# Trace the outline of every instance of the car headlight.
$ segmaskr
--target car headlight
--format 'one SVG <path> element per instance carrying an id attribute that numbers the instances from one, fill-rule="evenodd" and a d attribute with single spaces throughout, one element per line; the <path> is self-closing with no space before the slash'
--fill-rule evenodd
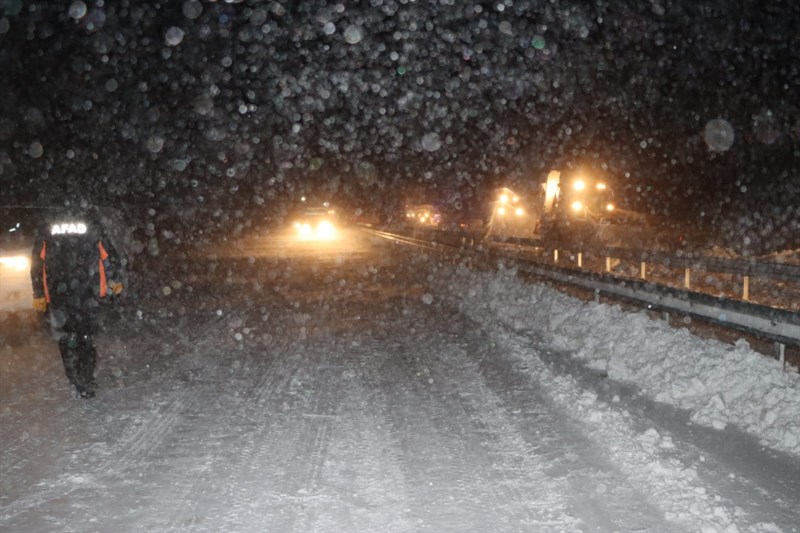
<path id="1" fill-rule="evenodd" d="M 298 222 L 294 225 L 300 237 L 307 238 L 312 236 L 312 229 L 311 224 Z"/>
<path id="2" fill-rule="evenodd" d="M 0 257 L 0 265 L 15 270 L 21 271 L 30 269 L 30 259 L 25 256 L 11 256 L 7 257 Z"/>
<path id="3" fill-rule="evenodd" d="M 317 227 L 316 233 L 319 238 L 327 239 L 332 238 L 335 234 L 335 229 L 333 225 L 328 221 L 321 221 Z"/>

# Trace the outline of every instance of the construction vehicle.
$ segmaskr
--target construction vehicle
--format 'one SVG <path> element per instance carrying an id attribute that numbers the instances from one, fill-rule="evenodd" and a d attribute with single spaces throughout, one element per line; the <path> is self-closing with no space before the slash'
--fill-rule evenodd
<path id="1" fill-rule="evenodd" d="M 562 246 L 569 244 L 584 246 L 597 244 L 599 235 L 604 233 L 603 228 L 613 225 L 618 225 L 623 220 L 614 201 L 614 191 L 605 181 L 588 177 L 584 175 L 576 175 L 563 181 L 560 171 L 554 170 L 548 174 L 547 180 L 543 185 L 539 198 L 540 211 L 535 232 L 545 243 Z"/>
<path id="2" fill-rule="evenodd" d="M 614 190 L 608 182 L 579 173 L 565 178 L 559 170 L 551 170 L 545 181 L 527 196 L 518 195 L 506 188 L 496 189 L 497 198 L 492 202 L 492 214 L 487 233 L 488 238 L 498 240 L 513 238 L 532 239 L 547 247 L 581 250 L 604 247 L 621 247 L 658 250 L 672 250 L 699 245 L 702 241 L 700 232 L 676 223 L 655 220 L 641 213 L 621 208 L 616 203 Z"/>

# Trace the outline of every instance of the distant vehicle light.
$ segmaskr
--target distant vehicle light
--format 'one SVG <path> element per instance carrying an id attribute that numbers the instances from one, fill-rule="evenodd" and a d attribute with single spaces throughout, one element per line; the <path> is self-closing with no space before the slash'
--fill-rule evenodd
<path id="1" fill-rule="evenodd" d="M 573 210 L 578 211 L 579 211 L 584 208 L 582 202 L 578 201 L 574 201 L 571 206 Z"/>
<path id="2" fill-rule="evenodd" d="M 30 269 L 30 258 L 23 256 L 11 256 L 7 257 L 0 257 L 0 265 L 15 270 L 21 271 Z"/>
<path id="3" fill-rule="evenodd" d="M 316 237 L 322 239 L 329 239 L 334 237 L 335 233 L 335 229 L 333 225 L 328 221 L 321 221 L 318 225 L 316 229 Z"/>
<path id="4" fill-rule="evenodd" d="M 573 184 L 574 189 L 580 191 L 584 190 L 586 186 L 585 182 L 582 180 L 576 180 Z"/>
<path id="5" fill-rule="evenodd" d="M 334 223 L 329 220 L 324 219 L 322 220 L 300 220 L 293 223 L 299 239 L 307 241 L 324 240 L 331 240 L 335 238 L 337 231 Z"/>
<path id="6" fill-rule="evenodd" d="M 519 201 L 519 197 L 518 196 L 514 196 L 512 200 L 515 203 Z"/>
<path id="7" fill-rule="evenodd" d="M 597 187 L 598 190 L 606 190 L 606 188 L 607 188 L 605 183 L 597 183 L 596 187 Z"/>
<path id="8" fill-rule="evenodd" d="M 313 234 L 312 229 L 310 224 L 306 223 L 298 223 L 297 226 L 298 231 L 301 237 L 306 238 L 310 238 Z"/>
<path id="9" fill-rule="evenodd" d="M 612 204 L 610 203 L 606 205 L 606 210 L 610 212 L 614 210 L 615 208 L 616 207 Z"/>
<path id="10" fill-rule="evenodd" d="M 517 216 L 521 216 L 524 215 L 524 211 L 523 208 L 519 207 L 517 209 L 516 207 L 515 213 Z"/>
<path id="11" fill-rule="evenodd" d="M 497 213 L 501 216 L 503 216 L 506 214 L 506 210 L 504 206 L 503 208 L 502 206 L 497 209 Z"/>

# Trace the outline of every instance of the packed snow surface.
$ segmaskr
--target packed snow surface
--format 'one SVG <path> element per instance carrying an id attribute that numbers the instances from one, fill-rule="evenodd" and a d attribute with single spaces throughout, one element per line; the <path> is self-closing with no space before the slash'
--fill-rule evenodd
<path id="1" fill-rule="evenodd" d="M 187 260 L 185 271 L 159 258 L 142 267 L 135 295 L 105 320 L 105 333 L 99 336 L 98 397 L 90 402 L 71 398 L 56 347 L 47 332 L 15 327 L 0 331 L 0 529 L 12 531 L 299 532 L 494 532 L 797 533 L 800 529 L 800 462 L 796 448 L 798 379 L 747 348 L 698 339 L 640 314 L 580 301 L 543 286 L 521 281 L 512 270 L 476 272 L 355 231 L 340 244 L 316 245 L 260 238 Z"/>

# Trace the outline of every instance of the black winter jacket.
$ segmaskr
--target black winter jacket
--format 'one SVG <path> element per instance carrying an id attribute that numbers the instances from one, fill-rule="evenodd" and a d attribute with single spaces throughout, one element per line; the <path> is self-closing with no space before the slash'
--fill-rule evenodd
<path id="1" fill-rule="evenodd" d="M 68 216 L 56 220 L 40 230 L 35 242 L 32 253 L 31 270 L 34 298 L 46 298 L 47 302 L 56 306 L 73 301 L 84 301 L 88 298 L 98 299 L 103 298 L 108 294 L 110 285 L 117 280 L 117 273 L 120 266 L 119 259 L 104 232 L 100 223 L 95 220 Z"/>

